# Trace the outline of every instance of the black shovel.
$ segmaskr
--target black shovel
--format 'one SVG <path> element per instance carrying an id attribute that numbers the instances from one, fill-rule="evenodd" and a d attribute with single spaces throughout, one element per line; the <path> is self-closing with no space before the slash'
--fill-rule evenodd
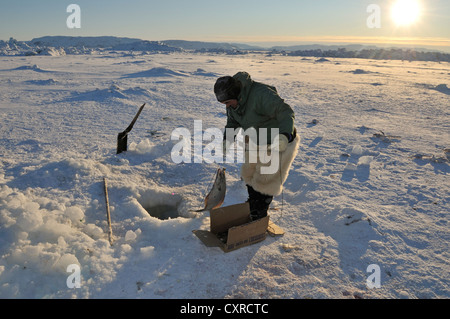
<path id="1" fill-rule="evenodd" d="M 143 109 L 145 105 L 145 102 L 140 108 L 136 115 L 129 126 L 122 132 L 118 134 L 117 143 L 117 154 L 119 154 L 125 151 L 127 151 L 127 138 L 128 134 L 132 129 L 135 123 Z"/>

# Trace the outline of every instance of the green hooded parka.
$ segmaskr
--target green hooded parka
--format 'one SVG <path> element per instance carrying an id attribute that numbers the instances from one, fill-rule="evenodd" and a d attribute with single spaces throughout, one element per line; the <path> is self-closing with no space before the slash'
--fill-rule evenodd
<path id="1" fill-rule="evenodd" d="M 278 94 L 276 88 L 259 82 L 253 81 L 247 72 L 240 72 L 233 76 L 241 85 L 241 91 L 238 97 L 238 104 L 237 108 L 227 107 L 227 123 L 225 128 L 234 128 L 232 129 L 242 128 L 244 131 L 252 127 L 256 129 L 258 137 L 258 144 L 272 144 L 272 139 L 276 137 L 271 135 L 271 128 L 279 128 L 279 134 L 285 133 L 294 134 L 294 122 L 295 116 L 292 109 Z M 267 141 L 261 140 L 259 128 L 267 128 Z"/>

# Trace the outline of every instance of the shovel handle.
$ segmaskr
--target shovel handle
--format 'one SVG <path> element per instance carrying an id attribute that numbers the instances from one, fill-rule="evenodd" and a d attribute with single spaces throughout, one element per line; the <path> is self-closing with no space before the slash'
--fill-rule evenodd
<path id="1" fill-rule="evenodd" d="M 131 123 L 123 133 L 125 133 L 126 136 L 126 133 L 130 132 L 138 118 L 141 113 L 143 109 L 146 104 L 145 102 L 140 108 L 136 115 L 135 116 Z"/>
<path id="2" fill-rule="evenodd" d="M 108 228 L 108 236 L 111 247 L 113 244 L 113 239 L 111 223 L 110 209 L 109 205 L 108 190 L 106 177 L 104 177 L 104 190 L 106 205 L 107 216 Z"/>

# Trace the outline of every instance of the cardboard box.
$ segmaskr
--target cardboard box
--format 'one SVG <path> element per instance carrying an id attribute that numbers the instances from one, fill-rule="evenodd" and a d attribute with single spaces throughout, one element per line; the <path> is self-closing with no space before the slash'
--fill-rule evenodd
<path id="1" fill-rule="evenodd" d="M 229 252 L 265 240 L 269 223 L 269 216 L 263 218 L 252 222 L 250 218 L 250 211 L 248 202 L 215 209 L 210 211 L 210 231 L 202 230 L 194 230 L 193 233 L 208 247 L 219 247 L 225 252 Z"/>

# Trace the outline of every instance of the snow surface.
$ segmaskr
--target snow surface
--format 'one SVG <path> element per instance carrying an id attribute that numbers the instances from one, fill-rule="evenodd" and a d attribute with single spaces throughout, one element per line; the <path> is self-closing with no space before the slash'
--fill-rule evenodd
<path id="1" fill-rule="evenodd" d="M 449 63 L 386 61 L 329 58 L 325 62 L 297 57 L 253 55 L 235 56 L 184 53 L 158 54 L 127 53 L 117 51 L 86 55 L 34 56 L 12 56 L 0 57 L 0 283 L 0 298 L 449 298 L 449 156 L 450 140 Z M 203 128 L 223 128 L 226 120 L 225 108 L 216 101 L 212 90 L 216 76 L 230 75 L 243 70 L 249 72 L 255 80 L 274 85 L 296 112 L 296 126 L 303 141 L 282 195 L 275 198 L 270 213 L 273 220 L 286 231 L 285 235 L 225 254 L 218 248 L 206 248 L 191 231 L 197 229 L 209 229 L 209 212 L 195 214 L 190 211 L 201 208 L 218 164 L 175 164 L 169 155 L 174 145 L 169 136 L 176 127 L 184 127 L 193 132 L 194 120 L 203 119 Z M 228 190 L 224 206 L 246 201 L 246 189 L 239 176 L 239 164 L 225 164 Z M 148 103 L 128 138 L 129 152 L 115 155 L 117 134 L 125 129 L 142 103 Z M 162 220 L 150 216 L 145 208 L 158 205 L 175 206 L 182 217 Z M 107 177 L 114 243 L 110 247 L 102 178 Z M 366 284 L 370 264 L 379 264 L 381 271 L 381 289 L 369 289 Z M 81 266 L 81 288 L 67 288 L 70 264 Z"/>

